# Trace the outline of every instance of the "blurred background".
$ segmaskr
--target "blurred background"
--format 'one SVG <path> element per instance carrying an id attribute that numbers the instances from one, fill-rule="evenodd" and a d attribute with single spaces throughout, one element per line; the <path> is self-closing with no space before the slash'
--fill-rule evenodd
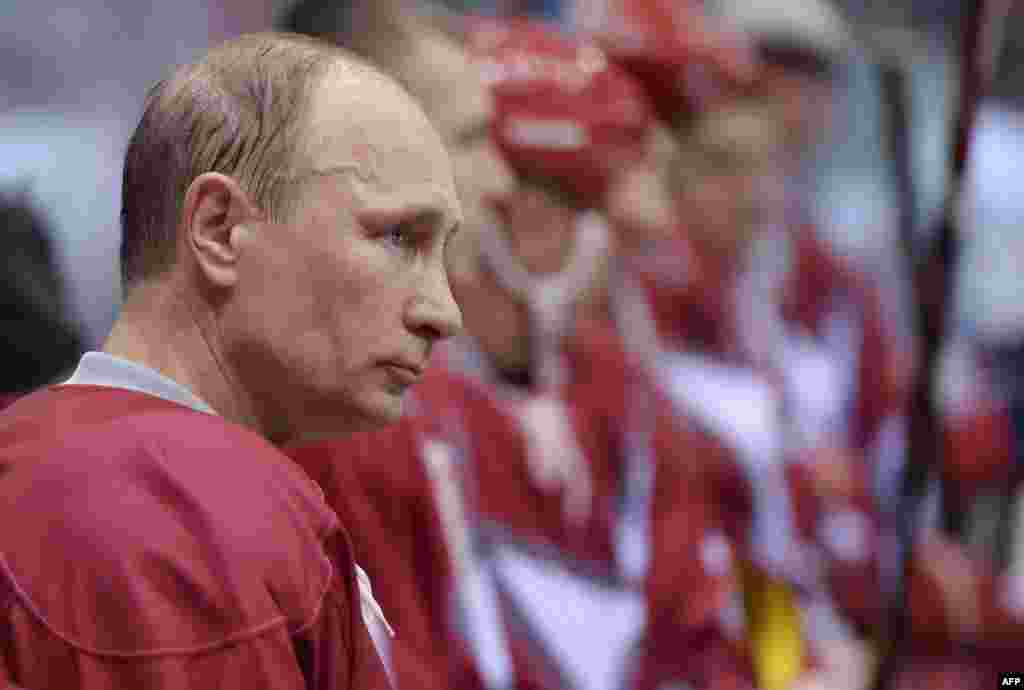
<path id="1" fill-rule="evenodd" d="M 944 534 L 943 551 L 931 551 L 937 572 L 971 572 L 972 584 L 1000 577 L 1004 615 L 993 632 L 978 622 L 945 626 L 937 653 L 907 653 L 912 638 L 929 635 L 898 619 L 889 630 L 877 682 L 891 684 L 916 659 L 942 660 L 954 650 L 967 658 L 991 642 L 1002 650 L 1024 650 L 1024 639 L 1013 625 L 1024 612 L 1024 556 L 1016 545 L 1016 467 L 1021 463 L 1024 319 L 1024 192 L 1024 42 L 1024 12 L 1008 0 L 847 0 L 837 3 L 854 45 L 837 87 L 834 132 L 814 159 L 810 198 L 815 223 L 831 248 L 879 284 L 885 320 L 915 361 L 905 473 L 900 476 L 899 502 L 888 511 L 908 516 L 900 527 L 906 573 L 923 524 Z M 268 29 L 293 6 L 291 0 L 79 0 L 75 2 L 6 0 L 0 10 L 0 181 L 5 206 L 32 208 L 35 220 L 5 210 L 0 237 L 5 244 L 5 392 L 21 392 L 59 376 L 83 349 L 98 349 L 117 316 L 120 298 L 118 262 L 121 163 L 128 137 L 137 122 L 147 88 L 176 65 L 198 58 L 211 44 L 245 32 Z M 574 32 L 598 3 L 585 0 L 439 0 L 421 5 L 431 12 L 537 17 Z M 905 584 L 887 604 L 895 619 L 915 616 Z M 26 260 L 24 227 L 46 246 Z M 934 604 L 961 580 L 952 579 L 924 598 Z M 978 687 L 961 668 L 949 686 Z M 992 460 L 1001 472 L 980 474 L 973 469 Z M 961 470 L 970 475 L 972 492 L 962 490 Z M 61 276 L 38 290 L 39 275 Z"/>
<path id="2" fill-rule="evenodd" d="M 10 1 L 3 4 L 0 49 L 0 148 L 0 180 L 30 187 L 53 219 L 61 261 L 67 266 L 71 300 L 92 345 L 104 337 L 113 321 L 119 296 L 116 262 L 120 162 L 127 137 L 138 118 L 145 89 L 174 66 L 193 59 L 212 43 L 243 32 L 268 28 L 289 5 L 288 0 L 235 0 L 162 3 L 86 0 L 75 3 Z M 917 232 L 924 230 L 942 206 L 948 180 L 952 117 L 959 94 L 957 80 L 958 43 L 963 32 L 963 3 L 950 0 L 902 2 L 850 2 L 842 7 L 864 37 L 863 51 L 849 72 L 842 116 L 849 130 L 830 152 L 827 174 L 822 176 L 821 202 L 833 237 L 842 250 L 892 261 L 890 247 L 905 211 Z M 887 94 L 883 61 L 902 70 L 908 159 L 895 166 L 886 138 Z M 563 22 L 571 21 L 572 3 L 562 0 L 499 3 L 448 0 L 452 9 L 492 13 L 522 12 Z M 913 193 L 901 200 L 896 176 L 908 166 Z"/>

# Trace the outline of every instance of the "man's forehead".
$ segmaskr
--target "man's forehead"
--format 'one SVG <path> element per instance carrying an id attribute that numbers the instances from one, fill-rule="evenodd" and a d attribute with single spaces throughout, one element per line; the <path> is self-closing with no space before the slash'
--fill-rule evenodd
<path id="1" fill-rule="evenodd" d="M 345 78 L 325 84 L 312 109 L 306 143 L 305 170 L 298 173 L 334 178 L 350 187 L 359 201 L 368 205 L 432 208 L 447 217 L 458 216 L 458 207 L 450 161 L 437 133 L 416 104 L 396 86 L 383 80 L 357 93 L 351 93 Z"/>
<path id="2" fill-rule="evenodd" d="M 360 76 L 338 69 L 325 76 L 312 98 L 308 120 L 307 148 L 313 158 L 320 154 L 333 155 L 336 149 L 353 149 L 358 143 L 362 145 L 360 152 L 364 154 L 406 150 L 411 152 L 426 151 L 439 144 L 438 137 L 421 109 L 401 87 L 383 75 Z"/>

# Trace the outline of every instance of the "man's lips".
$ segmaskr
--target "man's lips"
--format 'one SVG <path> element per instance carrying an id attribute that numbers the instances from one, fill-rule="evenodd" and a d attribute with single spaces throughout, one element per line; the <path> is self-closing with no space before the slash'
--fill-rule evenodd
<path id="1" fill-rule="evenodd" d="M 407 362 L 392 360 L 384 361 L 383 365 L 392 375 L 409 385 L 416 383 L 422 375 L 423 371 L 423 366 Z"/>

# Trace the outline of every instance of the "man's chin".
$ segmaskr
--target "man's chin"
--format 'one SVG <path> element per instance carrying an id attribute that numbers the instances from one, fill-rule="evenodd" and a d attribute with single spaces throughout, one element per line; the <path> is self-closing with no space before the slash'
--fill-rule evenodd
<path id="1" fill-rule="evenodd" d="M 403 394 L 386 391 L 381 391 L 354 405 L 350 402 L 345 406 L 345 411 L 330 415 L 315 415 L 304 420 L 303 429 L 290 438 L 289 446 L 344 438 L 352 433 L 367 432 L 383 429 L 396 423 L 402 418 L 404 409 Z"/>
<path id="2" fill-rule="evenodd" d="M 405 406 L 406 391 L 398 391 L 388 389 L 376 393 L 360 407 L 363 413 L 358 421 L 363 431 L 373 430 L 388 426 L 397 422 L 402 418 Z"/>

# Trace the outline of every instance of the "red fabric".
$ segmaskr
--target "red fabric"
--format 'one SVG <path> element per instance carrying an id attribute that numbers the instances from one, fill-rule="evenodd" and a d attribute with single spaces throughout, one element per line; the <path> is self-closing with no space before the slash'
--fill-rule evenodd
<path id="1" fill-rule="evenodd" d="M 293 449 L 290 455 L 322 485 L 328 502 L 351 527 L 356 556 L 374 583 L 375 595 L 397 635 L 391 641 L 392 666 L 398 687 L 447 690 L 449 688 L 485 688 L 467 648 L 452 629 L 451 602 L 455 595 L 454 566 L 433 487 L 421 457 L 422 436 L 438 434 L 438 416 L 424 409 L 424 400 L 458 398 L 457 389 L 466 384 L 432 365 L 416 390 L 417 408 L 397 424 L 382 431 L 354 435 L 347 439 Z M 502 447 L 507 437 L 493 436 L 494 443 Z"/>
<path id="2" fill-rule="evenodd" d="M 450 624 L 450 602 L 456 585 L 449 540 L 443 528 L 435 489 L 424 471 L 417 439 L 449 437 L 456 426 L 467 434 L 473 455 L 461 494 L 477 517 L 500 524 L 523 540 L 552 547 L 571 561 L 582 561 L 611 573 L 615 571 L 614 533 L 624 470 L 619 448 L 630 405 L 626 390 L 633 374 L 613 333 L 592 324 L 582 324 L 567 350 L 572 380 L 560 394 L 569 402 L 573 428 L 594 480 L 593 518 L 583 528 L 566 524 L 560 493 L 539 490 L 526 468 L 524 437 L 503 397 L 479 382 L 436 365 L 416 390 L 416 408 L 395 429 L 298 451 L 297 460 L 323 482 L 329 501 L 347 522 L 351 521 L 358 556 L 374 581 L 376 594 L 397 632 L 392 653 L 416 659 L 416 666 L 394 663 L 400 687 L 481 687 L 476 663 Z M 644 682 L 699 681 L 699 687 L 735 687 L 715 678 L 753 677 L 742 645 L 730 642 L 720 628 L 717 608 L 736 587 L 732 575 L 707 573 L 698 557 L 704 534 L 719 530 L 719 514 L 707 495 L 708 478 L 700 473 L 705 451 L 715 447 L 694 430 L 678 426 L 656 402 L 652 407 L 656 464 L 655 494 L 651 508 L 653 544 L 645 597 L 655 617 L 635 658 L 634 678 Z M 548 656 L 508 617 L 502 618 L 519 687 L 554 690 L 566 687 Z M 394 544 L 395 550 L 380 551 L 378 543 Z"/>
<path id="3" fill-rule="evenodd" d="M 838 448 L 852 480 L 848 491 L 836 496 L 823 495 L 813 480 L 812 464 L 828 448 L 812 449 L 804 456 L 787 458 L 786 472 L 799 535 L 806 544 L 823 547 L 819 533 L 828 512 L 854 507 L 867 522 L 867 558 L 845 561 L 824 550 L 827 585 L 843 613 L 852 620 L 871 629 L 882 624 L 884 611 L 877 595 L 880 586 L 879 539 L 884 528 L 872 489 L 873 465 L 869 454 L 886 420 L 902 413 L 908 396 L 906 363 L 896 349 L 894 336 L 886 329 L 879 296 L 866 279 L 833 254 L 808 227 L 795 234 L 795 263 L 785 280 L 780 296 L 784 322 L 818 337 L 826 318 L 840 305 L 851 307 L 861 336 L 853 345 L 857 350 L 856 398 L 848 415 L 849 446 Z M 645 284 L 659 333 L 669 347 L 698 352 L 741 365 L 746 361 L 738 336 L 737 317 L 730 302 L 734 270 L 726 263 L 716 263 L 687 245 L 684 228 L 680 229 L 679 253 L 681 278 L 668 281 L 654 273 L 637 272 Z M 722 481 L 723 497 L 746 483 L 741 470 L 734 469 L 732 481 Z M 741 525 L 742 510 L 734 513 L 734 525 Z"/>
<path id="4" fill-rule="evenodd" d="M 470 33 L 469 45 L 491 83 L 495 106 L 493 129 L 496 143 L 511 166 L 517 171 L 558 181 L 587 201 L 598 202 L 604 198 L 615 174 L 628 164 L 642 159 L 653 120 L 650 106 L 638 84 L 611 63 L 595 45 L 561 36 L 552 28 L 535 21 L 519 20 L 502 23 L 481 20 Z"/>
<path id="5" fill-rule="evenodd" d="M 929 573 L 928 564 L 921 553 L 915 553 L 912 563 L 911 598 L 911 612 L 921 619 L 916 621 L 914 629 L 922 648 L 930 649 L 929 645 L 941 644 L 946 646 L 954 642 L 966 643 L 997 658 L 1000 653 L 1019 651 L 1024 648 L 1024 616 L 1010 609 L 1013 605 L 1006 592 L 1008 584 L 1006 575 L 997 574 L 991 563 L 979 558 L 972 559 L 970 572 L 977 586 L 975 604 L 980 615 L 980 627 L 976 632 L 968 634 L 955 631 L 944 612 L 944 599 L 939 585 Z M 963 549 L 961 545 L 949 545 L 949 548 Z"/>
<path id="6" fill-rule="evenodd" d="M 0 666 L 13 681 L 29 688 L 325 688 L 388 688 L 385 672 L 362 620 L 351 550 L 346 534 L 306 474 L 257 435 L 221 419 L 141 393 L 93 386 L 62 386 L 30 395 L 0 414 L 0 620 Z"/>
<path id="7" fill-rule="evenodd" d="M 668 460 L 659 464 L 652 515 L 652 558 L 646 586 L 651 618 L 642 663 L 638 665 L 635 688 L 661 688 L 665 683 L 684 681 L 700 688 L 752 688 L 754 673 L 749 642 L 741 631 L 734 639 L 723 626 L 722 612 L 737 603 L 740 586 L 738 568 L 745 538 L 734 516 L 749 513 L 749 506 L 739 513 L 722 504 L 722 469 L 728 466 L 726 451 L 699 430 L 662 416 L 656 431 L 655 447 L 658 457 Z M 727 563 L 708 563 L 707 550 L 717 535 L 725 538 L 720 542 L 728 545 Z"/>
<path id="8" fill-rule="evenodd" d="M 876 629 L 882 623 L 885 612 L 885 601 L 877 595 L 881 587 L 878 540 L 883 525 L 879 524 L 877 507 L 866 479 L 857 467 L 850 468 L 855 475 L 852 492 L 840 494 L 833 494 L 816 486 L 810 461 L 787 464 L 787 478 L 794 507 L 794 514 L 800 536 L 808 543 L 817 544 L 827 556 L 824 565 L 829 590 L 845 615 L 852 621 L 868 629 Z M 829 511 L 852 511 L 865 520 L 866 534 L 860 535 L 866 540 L 863 557 L 848 561 L 835 557 L 823 543 L 818 532 Z"/>
<path id="9" fill-rule="evenodd" d="M 921 664 L 912 660 L 927 657 L 953 660 L 956 673 L 967 677 L 990 678 L 1018 663 L 1024 647 L 1024 616 L 1012 610 L 1014 603 L 1007 597 L 1008 575 L 996 573 L 991 563 L 976 557 L 970 561 L 970 576 L 975 584 L 974 605 L 979 615 L 979 628 L 973 631 L 958 630 L 948 614 L 946 602 L 941 585 L 937 580 L 935 555 L 917 547 L 911 557 L 908 584 L 908 610 L 911 623 L 911 636 L 905 645 L 909 678 L 917 678 L 921 671 Z M 945 548 L 963 550 L 960 544 L 947 544 Z"/>
<path id="10" fill-rule="evenodd" d="M 955 487 L 962 502 L 968 502 L 980 491 L 1012 485 L 1016 451 L 1010 407 L 1013 384 L 999 379 L 984 349 L 967 334 L 956 328 L 945 344 L 942 365 L 943 374 L 938 384 L 938 400 L 942 437 L 942 467 L 947 476 L 951 488 Z"/>
<path id="11" fill-rule="evenodd" d="M 656 255 L 634 259 L 630 270 L 644 288 L 659 336 L 669 349 L 704 352 L 736 362 L 740 356 L 735 314 L 728 298 L 734 278 L 729 267 L 716 265 L 705 257 L 699 256 L 685 238 L 685 229 L 679 228 L 677 239 L 660 243 Z M 677 266 L 670 275 L 665 266 Z M 667 261 L 666 257 L 674 257 L 674 261 Z"/>
<path id="12" fill-rule="evenodd" d="M 11 393 L 4 393 L 0 395 L 0 411 L 8 407 L 20 398 L 23 397 L 23 394 Z"/>
<path id="13" fill-rule="evenodd" d="M 942 468 L 948 489 L 957 492 L 951 498 L 966 507 L 981 493 L 1019 493 L 1020 482 L 1014 471 L 1015 450 L 1005 382 L 995 380 L 977 344 L 964 333 L 954 331 L 947 341 L 938 398 L 942 436 Z M 908 605 L 913 634 L 907 645 L 912 658 L 908 663 L 907 685 L 922 677 L 924 663 L 916 658 L 927 656 L 957 659 L 950 671 L 990 685 L 997 671 L 1015 667 L 1023 648 L 1024 622 L 1012 609 L 1014 603 L 1004 595 L 1010 583 L 1008 572 L 1000 572 L 975 549 L 968 551 L 960 543 L 945 543 L 944 547 L 968 563 L 968 571 L 977 584 L 974 603 L 980 615 L 980 629 L 970 634 L 955 629 L 954 621 L 948 619 L 937 571 L 942 570 L 934 555 L 925 551 L 923 542 L 913 554 Z"/>
<path id="14" fill-rule="evenodd" d="M 1019 652 L 1024 649 L 1024 611 L 1011 611 L 1011 603 L 1007 600 L 1005 590 L 1008 584 L 1005 575 L 997 575 L 989 564 L 979 563 L 978 571 L 979 583 L 979 596 L 982 622 L 982 632 L 980 636 L 982 645 L 997 650 Z"/>
<path id="15" fill-rule="evenodd" d="M 951 627 L 945 609 L 942 591 L 939 585 L 929 574 L 926 563 L 916 551 L 910 556 L 907 583 L 907 605 L 914 647 L 923 651 L 935 651 L 942 650 L 948 645 Z"/>
<path id="16" fill-rule="evenodd" d="M 435 489 L 424 468 L 420 445 L 425 436 L 438 434 L 441 409 L 471 410 L 469 423 L 490 441 L 478 449 L 483 456 L 490 447 L 506 453 L 520 443 L 512 427 L 481 398 L 468 390 L 466 381 L 434 366 L 417 389 L 417 397 L 428 402 L 442 396 L 442 406 L 410 414 L 398 424 L 384 431 L 357 435 L 349 439 L 293 450 L 293 457 L 323 484 L 328 501 L 352 526 L 356 553 L 374 583 L 376 597 L 397 634 L 391 644 L 392 664 L 399 688 L 457 689 L 485 688 L 475 662 L 460 635 L 453 629 L 452 606 L 456 584 L 450 544 L 440 516 Z M 548 518 L 556 511 L 522 507 L 523 489 L 529 480 L 513 470 L 505 491 L 489 494 L 498 499 L 489 512 L 500 514 L 514 505 L 523 519 L 514 524 L 518 529 L 553 540 L 566 541 L 564 532 Z M 513 635 L 511 651 L 519 687 L 556 690 L 560 684 L 538 678 L 546 664 Z M 541 504 L 544 498 L 538 494 L 531 497 Z"/>
<path id="17" fill-rule="evenodd" d="M 949 486 L 957 491 L 959 500 L 966 505 L 980 492 L 1012 485 L 1016 453 L 1013 424 L 1010 409 L 1011 384 L 999 380 L 983 349 L 965 333 L 955 331 L 947 342 L 943 360 L 943 375 L 939 383 L 938 402 L 941 414 L 942 467 L 949 481 Z"/>
<path id="18" fill-rule="evenodd" d="M 783 311 L 785 319 L 805 327 L 812 333 L 819 333 L 823 321 L 838 300 L 848 300 L 856 310 L 861 328 L 857 377 L 858 397 L 851 415 L 852 426 L 851 439 L 853 449 L 862 452 L 869 447 L 887 416 L 904 409 L 909 399 L 909 362 L 895 349 L 895 337 L 889 330 L 883 313 L 881 297 L 869 280 L 828 248 L 811 225 L 796 233 L 796 265 L 792 271 L 783 296 Z"/>
<path id="19" fill-rule="evenodd" d="M 880 295 L 866 278 L 837 256 L 818 238 L 813 227 L 805 226 L 795 236 L 796 262 L 783 289 L 783 318 L 815 335 L 820 334 L 825 320 L 839 304 L 852 308 L 860 330 L 860 339 L 854 346 L 857 350 L 856 397 L 849 415 L 849 448 L 843 449 L 853 483 L 849 497 L 871 524 L 870 544 L 871 556 L 865 561 L 848 564 L 832 557 L 826 564 L 831 589 L 841 610 L 854 621 L 872 629 L 883 624 L 884 610 L 877 596 L 880 587 L 879 534 L 893 527 L 882 524 L 870 480 L 875 470 L 870 453 L 886 420 L 904 414 L 909 397 L 908 363 L 896 349 L 894 336 L 888 329 L 883 314 Z M 798 465 L 790 469 L 798 518 L 807 530 L 816 529 L 827 507 L 841 505 L 843 497 L 815 497 L 810 481 L 800 481 L 798 475 L 809 470 Z M 803 461 L 814 463 L 812 453 Z"/>
<path id="20" fill-rule="evenodd" d="M 731 458 L 726 450 L 700 429 L 675 416 L 668 402 L 629 364 L 618 337 L 609 327 L 592 322 L 580 322 L 567 350 L 573 377 L 564 394 L 577 412 L 577 436 L 588 457 L 598 488 L 595 501 L 598 518 L 591 523 L 605 526 L 607 533 L 589 542 L 607 549 L 611 560 L 611 530 L 619 518 L 616 503 L 621 491 L 625 459 L 617 450 L 637 415 L 648 420 L 654 461 L 654 494 L 650 508 L 651 552 L 645 587 L 650 622 L 633 670 L 638 689 L 652 683 L 686 682 L 705 688 L 749 687 L 754 676 L 744 642 L 733 642 L 722 628 L 721 612 L 738 589 L 734 560 L 720 574 L 706 568 L 700 552 L 709 535 L 720 534 L 736 554 L 735 514 L 728 511 L 744 504 L 744 493 L 731 483 Z M 638 389 L 648 396 L 645 402 L 624 393 Z M 726 493 L 732 499 L 720 501 Z"/>
<path id="21" fill-rule="evenodd" d="M 955 487 L 964 500 L 974 495 L 984 487 L 1004 485 L 1009 481 L 1013 468 L 1013 437 L 1012 422 L 1006 409 L 976 409 L 961 417 L 944 419 L 942 427 L 943 455 L 944 469 L 952 480 L 950 486 Z"/>

